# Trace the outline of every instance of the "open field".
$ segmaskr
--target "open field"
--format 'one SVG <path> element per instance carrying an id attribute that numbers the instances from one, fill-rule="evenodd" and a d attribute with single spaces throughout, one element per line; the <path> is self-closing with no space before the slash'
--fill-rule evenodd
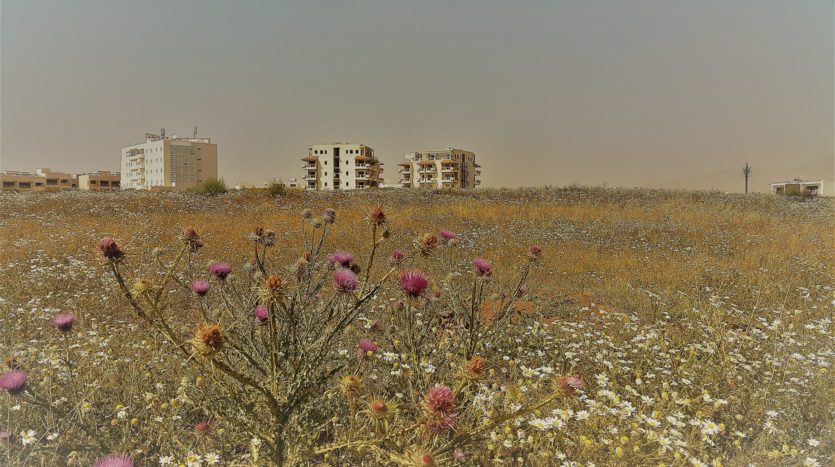
<path id="1" fill-rule="evenodd" d="M 0 193 L 0 356 L 27 375 L 25 392 L 0 395 L 0 465 L 87 465 L 107 453 L 125 453 L 140 465 L 367 464 L 376 465 L 586 465 L 743 465 L 835 465 L 835 204 L 832 199 L 796 200 L 767 195 L 577 188 L 463 192 L 372 191 L 359 193 L 293 193 L 276 199 L 257 191 L 212 197 L 170 193 Z M 411 295 L 400 274 L 418 268 L 430 279 L 427 289 Z M 69 332 L 56 329 L 49 320 L 62 309 L 78 317 Z M 102 237 L 113 237 L 125 256 L 105 258 L 97 247 Z M 211 262 L 228 262 L 233 270 L 227 280 L 206 271 Z M 196 279 L 206 279 L 211 291 L 200 297 L 188 289 Z M 354 254 L 342 267 L 327 256 L 340 250 Z M 253 233 L 255 225 L 275 231 L 275 242 Z M 209 339 L 207 325 L 217 322 L 224 338 Z M 472 266 L 474 257 L 490 261 L 490 273 Z M 326 207 L 337 211 L 333 225 L 321 218 Z M 268 318 L 252 318 L 255 305 L 264 305 Z M 334 277 L 342 271 L 359 279 L 359 285 Z M 455 231 L 455 240 L 444 242 L 439 230 Z M 182 230 L 193 227 L 204 247 Z M 404 260 L 389 259 L 395 248 L 403 251 Z M 530 245 L 540 245 L 541 257 L 530 252 Z M 386 221 L 371 212 L 379 205 Z M 300 216 L 309 207 L 314 219 Z"/>

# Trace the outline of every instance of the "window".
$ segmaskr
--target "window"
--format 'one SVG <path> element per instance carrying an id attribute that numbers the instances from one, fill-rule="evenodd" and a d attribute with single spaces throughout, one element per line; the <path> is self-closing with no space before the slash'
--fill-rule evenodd
<path id="1" fill-rule="evenodd" d="M 326 188 L 328 185 L 328 184 L 326 181 L 324 185 L 325 185 Z"/>
<path id="2" fill-rule="evenodd" d="M 328 174 L 327 170 L 325 173 L 324 171 L 324 175 L 327 176 Z"/>
<path id="3" fill-rule="evenodd" d="M 349 186 L 349 182 L 345 182 L 347 183 L 344 185 Z"/>

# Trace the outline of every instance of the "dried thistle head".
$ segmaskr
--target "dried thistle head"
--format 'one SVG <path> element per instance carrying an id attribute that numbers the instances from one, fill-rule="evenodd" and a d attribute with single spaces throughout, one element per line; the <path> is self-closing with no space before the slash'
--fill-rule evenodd
<path id="1" fill-rule="evenodd" d="M 393 414 L 396 410 L 396 403 L 392 402 L 388 402 L 380 399 L 373 399 L 368 404 L 368 410 L 370 414 L 374 417 L 379 419 L 383 419 L 388 417 Z"/>
<path id="2" fill-rule="evenodd" d="M 141 295 L 152 290 L 153 286 L 153 282 L 149 279 L 139 278 L 134 282 L 132 290 L 135 295 Z"/>
<path id="3" fill-rule="evenodd" d="M 353 397 L 357 395 L 361 392 L 362 388 L 362 382 L 357 376 L 348 374 L 342 377 L 339 384 L 340 392 L 346 397 Z"/>
<path id="4" fill-rule="evenodd" d="M 557 386 L 560 392 L 568 396 L 576 395 L 576 392 L 582 390 L 585 386 L 584 381 L 577 375 L 566 375 L 558 378 L 557 382 Z"/>
<path id="5" fill-rule="evenodd" d="M 275 294 L 280 292 L 283 286 L 283 282 L 281 278 L 273 275 L 269 275 L 264 281 L 264 285 L 265 289 L 271 293 Z"/>
<path id="6" fill-rule="evenodd" d="M 484 357 L 477 355 L 470 359 L 464 366 L 464 372 L 467 377 L 473 379 L 479 379 L 483 377 L 486 370 L 486 361 Z"/>
<path id="7" fill-rule="evenodd" d="M 423 255 L 428 255 L 432 253 L 437 246 L 438 240 L 436 236 L 426 231 L 418 240 L 417 245 L 419 249 Z"/>
<path id="8" fill-rule="evenodd" d="M 211 356 L 222 350 L 225 342 L 225 337 L 219 325 L 215 324 L 207 324 L 200 327 L 197 331 L 193 342 L 198 353 L 205 356 Z"/>

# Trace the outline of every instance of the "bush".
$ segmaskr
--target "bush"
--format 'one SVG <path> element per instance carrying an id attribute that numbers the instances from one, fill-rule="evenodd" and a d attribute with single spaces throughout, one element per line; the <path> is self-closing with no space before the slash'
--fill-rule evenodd
<path id="1" fill-rule="evenodd" d="M 222 178 L 218 179 L 210 178 L 197 187 L 196 192 L 203 195 L 214 196 L 223 194 L 227 193 L 228 189 L 226 183 Z"/>
<path id="2" fill-rule="evenodd" d="M 280 179 L 279 181 L 275 181 L 270 184 L 267 189 L 269 194 L 272 196 L 283 196 L 287 195 L 289 189 Z"/>

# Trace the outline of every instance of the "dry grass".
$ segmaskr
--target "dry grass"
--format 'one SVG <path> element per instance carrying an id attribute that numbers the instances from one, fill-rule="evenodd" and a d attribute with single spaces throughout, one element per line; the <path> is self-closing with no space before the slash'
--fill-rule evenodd
<path id="1" fill-rule="evenodd" d="M 393 247 L 407 247 L 422 233 L 447 228 L 459 234 L 457 247 L 444 251 L 444 261 L 422 266 L 436 285 L 452 272 L 466 272 L 475 256 L 491 259 L 496 284 L 511 285 L 519 258 L 531 244 L 540 244 L 545 252 L 541 264 L 527 282 L 529 294 L 511 332 L 497 341 L 487 354 L 495 381 L 480 388 L 479 399 L 524 400 L 545 389 L 548 372 L 579 374 L 586 382 L 585 395 L 560 411 L 514 420 L 489 432 L 485 442 L 467 451 L 467 462 L 545 464 L 569 461 L 640 465 L 708 462 L 773 464 L 835 464 L 835 378 L 832 373 L 835 299 L 835 203 L 827 199 L 801 201 L 771 196 L 570 187 L 566 188 L 467 192 L 379 191 L 329 194 L 295 193 L 273 199 L 265 192 L 232 193 L 208 198 L 190 194 L 88 193 L 0 194 L 0 357 L 14 357 L 29 373 L 34 385 L 86 416 L 110 449 L 127 452 L 149 466 L 170 455 L 179 463 L 215 452 L 224 464 L 265 463 L 245 433 L 221 419 L 208 435 L 194 434 L 193 424 L 214 414 L 200 376 L 189 372 L 164 341 L 136 320 L 106 274 L 94 248 L 99 238 L 112 235 L 128 252 L 127 263 L 141 275 L 154 275 L 149 254 L 155 247 L 171 244 L 182 227 L 193 226 L 208 243 L 202 261 L 223 260 L 238 266 L 252 259 L 245 234 L 258 224 L 277 231 L 277 244 L 268 260 L 275 265 L 291 264 L 301 254 L 299 211 L 335 208 L 339 216 L 326 251 L 347 250 L 362 258 L 368 254 L 364 218 L 373 205 L 385 208 L 393 235 L 383 246 L 385 256 Z M 0 430 L 11 433 L 10 443 L 0 442 L 0 464 L 54 465 L 66 462 L 84 464 L 101 454 L 101 447 L 72 444 L 84 436 L 3 393 L 0 397 Z M 55 310 L 73 310 L 79 317 L 76 341 L 64 341 L 47 323 Z M 347 449 L 308 459 L 339 465 L 372 455 Z M 59 363 L 67 354 L 85 363 L 72 382 Z M 385 318 L 391 295 L 382 295 L 375 316 Z M 33 431 L 36 441 L 23 446 L 20 432 Z M 385 361 L 374 374 L 386 377 Z M 487 303 L 484 312 L 492 314 L 496 302 Z M 635 408 L 621 412 L 625 400 Z"/>

